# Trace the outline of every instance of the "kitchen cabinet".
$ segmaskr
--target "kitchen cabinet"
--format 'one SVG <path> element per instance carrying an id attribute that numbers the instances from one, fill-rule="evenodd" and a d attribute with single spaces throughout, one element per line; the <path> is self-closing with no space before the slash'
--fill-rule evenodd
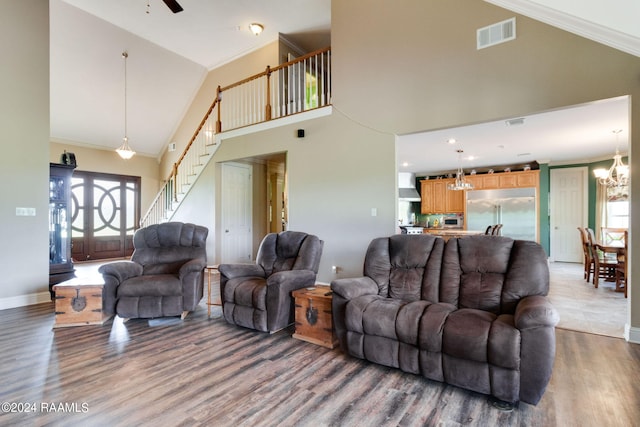
<path id="1" fill-rule="evenodd" d="M 465 191 L 459 191 L 447 190 L 447 185 L 454 182 L 453 178 L 449 179 L 443 179 L 421 180 L 421 214 L 465 213 L 466 208 Z M 464 179 L 473 184 L 475 189 L 530 188 L 530 187 L 539 188 L 539 171 L 535 170 L 514 172 L 474 175 L 466 175 Z"/>
<path id="2" fill-rule="evenodd" d="M 453 213 L 463 213 L 465 204 L 464 191 L 447 190 L 447 185 L 454 182 L 454 179 L 437 179 L 435 180 L 425 180 L 421 181 L 421 213 L 426 214 Z"/>
<path id="3" fill-rule="evenodd" d="M 514 172 L 489 174 L 483 175 L 476 175 L 472 177 L 475 181 L 471 181 L 475 184 L 478 180 L 481 184 L 473 188 L 477 189 L 493 189 L 516 188 L 523 188 L 538 187 L 539 183 L 539 170 L 531 170 L 529 171 Z"/>

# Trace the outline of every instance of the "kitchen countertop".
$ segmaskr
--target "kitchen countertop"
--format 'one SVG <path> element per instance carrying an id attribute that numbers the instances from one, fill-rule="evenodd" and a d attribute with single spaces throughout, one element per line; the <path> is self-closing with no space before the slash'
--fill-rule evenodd
<path id="1" fill-rule="evenodd" d="M 424 233 L 432 234 L 432 235 L 441 237 L 447 240 L 452 237 L 462 237 L 474 235 L 482 235 L 486 233 L 484 231 L 468 230 L 453 229 L 425 228 Z"/>

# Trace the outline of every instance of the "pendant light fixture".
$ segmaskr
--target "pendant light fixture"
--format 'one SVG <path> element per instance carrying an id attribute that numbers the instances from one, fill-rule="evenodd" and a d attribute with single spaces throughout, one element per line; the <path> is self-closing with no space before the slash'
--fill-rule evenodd
<path id="1" fill-rule="evenodd" d="M 135 151 L 133 151 L 129 145 L 128 141 L 127 130 L 127 62 L 128 54 L 125 50 L 122 54 L 124 61 L 124 135 L 122 144 L 116 151 L 120 157 L 126 160 L 131 159 L 135 155 Z"/>
<path id="2" fill-rule="evenodd" d="M 593 172 L 599 183 L 608 187 L 620 187 L 628 185 L 629 171 L 629 166 L 622 163 L 622 157 L 619 153 L 618 146 L 618 139 L 619 133 L 623 131 L 621 129 L 613 130 L 616 135 L 616 151 L 613 160 L 612 166 L 607 170 L 603 168 L 595 169 Z"/>
<path id="3" fill-rule="evenodd" d="M 447 190 L 473 190 L 473 184 L 464 180 L 464 172 L 461 165 L 462 161 L 462 156 L 463 150 L 461 149 L 455 150 L 458 154 L 458 168 L 456 173 L 456 177 L 454 182 L 447 185 Z"/>

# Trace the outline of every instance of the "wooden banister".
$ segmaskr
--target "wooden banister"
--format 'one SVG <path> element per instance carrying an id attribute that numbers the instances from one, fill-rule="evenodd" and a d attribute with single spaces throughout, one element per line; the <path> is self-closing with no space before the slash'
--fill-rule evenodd
<path id="1" fill-rule="evenodd" d="M 222 102 L 224 92 L 228 93 L 225 100 L 225 131 L 287 116 L 311 109 L 329 105 L 331 87 L 330 46 L 309 53 L 274 67 L 268 66 L 261 72 L 226 86 L 217 86 L 215 98 L 184 149 L 172 167 L 171 172 L 142 221 L 143 226 L 149 225 L 151 221 L 157 221 L 161 215 L 159 205 L 171 209 L 170 205 L 178 200 L 179 195 L 185 192 L 183 186 L 192 184 L 192 177 L 196 176 L 203 164 L 202 157 L 212 153 L 207 147 L 215 143 L 210 143 L 215 134 L 222 133 Z M 211 116 L 216 108 L 215 123 Z M 209 126 L 204 134 L 204 126 Z"/>

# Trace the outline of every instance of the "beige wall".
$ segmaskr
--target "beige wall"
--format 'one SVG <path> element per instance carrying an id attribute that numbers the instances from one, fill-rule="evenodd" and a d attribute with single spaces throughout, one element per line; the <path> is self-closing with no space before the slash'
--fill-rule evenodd
<path id="1" fill-rule="evenodd" d="M 215 238 L 221 234 L 216 218 L 220 216 L 220 180 L 219 165 L 224 162 L 283 152 L 287 154 L 286 168 L 288 189 L 289 229 L 303 231 L 317 235 L 326 242 L 317 280 L 328 283 L 335 278 L 361 274 L 365 248 L 374 237 L 393 234 L 395 230 L 395 194 L 396 188 L 394 158 L 395 154 L 394 137 L 366 129 L 338 114 L 328 116 L 224 140 L 192 191 L 205 197 L 197 201 L 193 198 L 185 208 L 191 213 L 186 215 L 181 206 L 177 218 L 195 218 L 208 228 L 215 247 L 215 262 L 219 262 L 220 239 Z M 296 138 L 296 128 L 305 128 L 306 138 Z M 334 264 L 342 270 L 335 276 L 331 270 Z M 371 216 L 372 207 L 377 210 L 376 216 Z"/>
<path id="2" fill-rule="evenodd" d="M 188 110 L 172 139 L 177 146 L 176 152 L 166 152 L 162 155 L 160 175 L 164 181 L 171 173 L 172 167 L 182 153 L 206 113 L 215 99 L 217 87 L 229 85 L 252 75 L 265 71 L 267 65 L 277 65 L 279 56 L 279 41 L 274 42 L 262 48 L 248 54 L 234 61 L 210 71 Z"/>
<path id="3" fill-rule="evenodd" d="M 491 5 L 481 0 L 414 0 L 386 1 L 353 0 L 332 2 L 333 102 L 335 108 L 364 126 L 392 133 L 404 133 L 443 128 L 516 116 L 622 95 L 632 95 L 631 129 L 640 129 L 640 58 L 618 51 Z M 476 29 L 507 19 L 517 15 L 517 40 L 478 51 L 474 48 Z M 631 254 L 640 251 L 640 222 L 640 189 L 640 174 L 632 174 Z M 640 291 L 632 292 L 630 324 L 635 328 L 636 337 L 640 342 Z M 634 149 L 640 145 L 640 132 L 631 132 L 631 170 L 640 170 L 640 156 L 633 156 Z M 640 264 L 631 264 L 630 280 L 640 276 Z M 354 16 L 368 25 L 353 25 Z"/>
<path id="4" fill-rule="evenodd" d="M 49 263 L 48 231 L 49 123 L 49 28 L 48 0 L 15 1 L 11 0 L 0 0 L 0 50 L 3 56 L 0 74 L 0 143 L 2 150 L 0 165 L 2 176 L 0 183 L 0 233 L 3 243 L 0 252 L 0 263 L 2 270 L 0 277 L 0 309 L 12 306 L 31 304 L 49 299 L 48 288 Z M 16 207 L 34 207 L 37 215 L 30 217 L 16 216 Z"/>
<path id="5" fill-rule="evenodd" d="M 621 95 L 632 95 L 632 124 L 640 123 L 640 59 L 491 5 L 480 0 L 388 1 L 353 0 L 332 2 L 333 116 L 231 139 L 224 142 L 213 161 L 226 161 L 268 152 L 287 151 L 290 201 L 290 227 L 318 234 L 326 243 L 319 276 L 320 281 L 329 281 L 334 277 L 329 271 L 331 264 L 343 267 L 343 276 L 361 273 L 364 251 L 371 238 L 395 232 L 395 159 L 393 135 L 462 125 L 518 116 Z M 518 36 L 515 41 L 479 51 L 475 47 L 476 29 L 517 15 Z M 640 296 L 632 296 L 630 325 L 640 328 Z M 636 246 L 633 235 L 640 223 L 639 195 L 633 202 L 631 252 Z M 307 127 L 307 138 L 297 141 L 292 135 L 296 127 Z M 632 134 L 632 150 L 639 142 L 637 134 Z M 368 26 L 352 25 L 356 16 Z M 640 167 L 640 161 L 632 158 L 632 168 Z M 379 215 L 371 218 L 371 209 L 376 207 Z M 632 265 L 631 275 L 640 274 Z M 220 185 L 214 174 L 214 185 Z"/>
<path id="6" fill-rule="evenodd" d="M 141 176 L 141 215 L 144 215 L 156 196 L 161 184 L 161 180 L 159 174 L 159 166 L 157 160 L 154 158 L 138 155 L 128 160 L 122 160 L 114 150 L 96 149 L 75 145 L 67 144 L 59 142 L 51 142 L 50 149 L 49 161 L 55 163 L 59 163 L 61 154 L 65 151 L 74 153 L 78 165 L 77 170 L 95 172 L 136 176 Z"/>

